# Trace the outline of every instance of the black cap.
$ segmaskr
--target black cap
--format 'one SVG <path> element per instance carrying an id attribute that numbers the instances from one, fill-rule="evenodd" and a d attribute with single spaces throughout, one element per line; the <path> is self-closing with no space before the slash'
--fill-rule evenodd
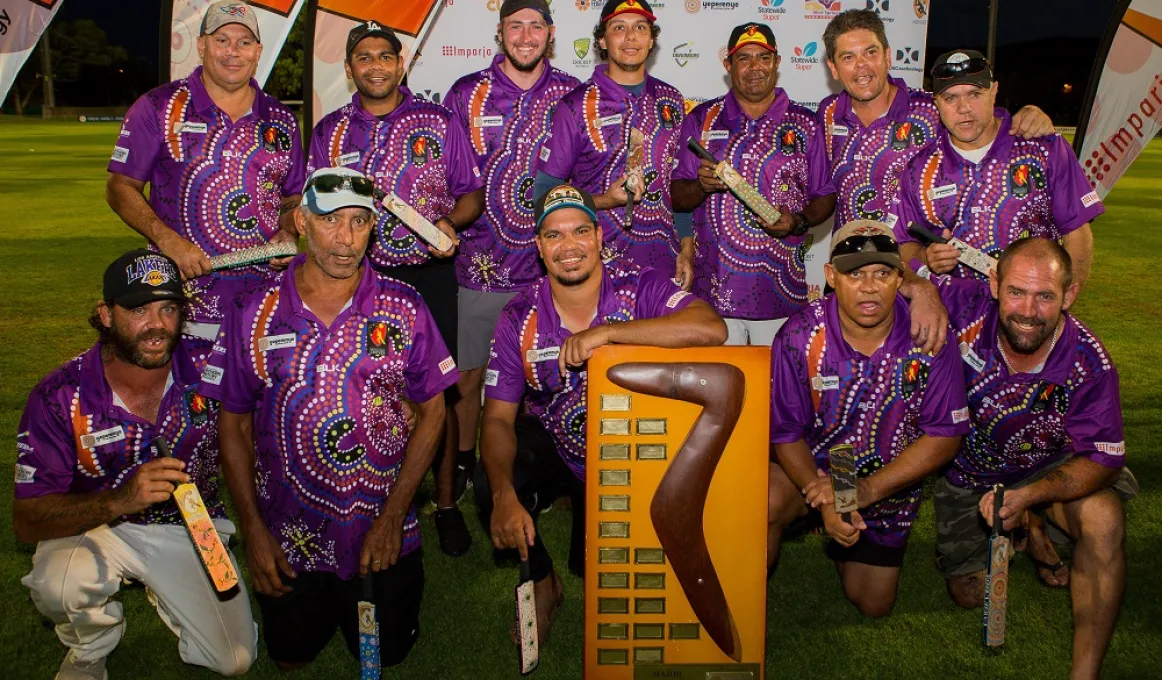
<path id="1" fill-rule="evenodd" d="M 770 27 L 763 23 L 750 22 L 736 27 L 732 30 L 727 46 L 728 57 L 741 48 L 752 44 L 761 46 L 772 52 L 777 52 L 776 39 Z"/>
<path id="2" fill-rule="evenodd" d="M 652 23 L 656 21 L 656 16 L 654 15 L 650 6 L 646 0 L 608 0 L 604 6 L 600 18 L 602 23 L 616 16 L 627 13 L 635 13 L 644 16 Z"/>
<path id="3" fill-rule="evenodd" d="M 553 24 L 550 7 L 547 0 L 505 0 L 501 5 L 499 14 L 501 20 L 523 9 L 532 9 L 540 13 L 549 25 Z"/>
<path id="4" fill-rule="evenodd" d="M 970 84 L 987 89 L 993 84 L 994 80 L 990 63 L 982 53 L 974 50 L 953 50 L 938 57 L 931 71 L 933 94 L 938 94 L 953 86 L 961 84 Z"/>
<path id="5" fill-rule="evenodd" d="M 346 54 L 349 61 L 352 52 L 359 42 L 368 37 L 381 37 L 387 40 L 392 46 L 397 56 L 402 52 L 402 43 L 394 31 L 373 20 L 358 24 L 349 32 L 346 45 Z"/>
<path id="6" fill-rule="evenodd" d="M 568 184 L 561 184 L 549 190 L 535 200 L 534 205 L 535 230 L 538 234 L 544 218 L 549 214 L 559 209 L 570 208 L 581 210 L 589 215 L 596 225 L 597 221 L 597 209 L 593 197 L 588 192 Z"/>
<path id="7" fill-rule="evenodd" d="M 104 274 L 103 299 L 125 308 L 135 308 L 159 300 L 186 300 L 179 271 L 174 261 L 164 254 L 145 249 L 136 249 L 126 253 L 109 265 Z"/>

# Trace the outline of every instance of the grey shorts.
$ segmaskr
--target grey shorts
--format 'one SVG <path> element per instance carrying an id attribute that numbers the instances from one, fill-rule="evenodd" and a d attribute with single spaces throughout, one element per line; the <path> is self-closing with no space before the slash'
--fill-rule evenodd
<path id="1" fill-rule="evenodd" d="M 477 369 L 486 366 L 488 362 L 491 342 L 500 313 L 504 307 L 517 293 L 513 292 L 487 292 L 460 287 L 457 296 L 458 322 L 457 339 L 458 348 L 457 365 L 460 371 Z"/>
<path id="2" fill-rule="evenodd" d="M 979 502 L 986 492 L 957 488 L 948 483 L 946 477 L 940 477 L 935 484 L 934 505 L 937 530 L 936 545 L 936 565 L 946 578 L 971 574 L 985 570 L 988 563 L 988 541 L 991 530 L 979 512 Z M 1128 468 L 1123 468 L 1109 488 L 1124 503 L 1138 496 L 1139 484 Z M 1048 520 L 1046 526 L 1051 540 L 1058 545 L 1071 545 L 1074 539 Z M 1040 471 L 1010 488 L 1019 488 L 1035 482 L 1066 462 L 1067 458 Z M 1044 516 L 1044 509 L 1034 510 L 1039 515 Z"/>

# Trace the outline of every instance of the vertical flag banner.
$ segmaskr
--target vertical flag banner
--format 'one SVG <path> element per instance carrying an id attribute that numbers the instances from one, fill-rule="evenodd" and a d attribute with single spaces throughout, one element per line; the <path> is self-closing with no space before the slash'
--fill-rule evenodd
<path id="1" fill-rule="evenodd" d="M 1074 142 L 1074 148 L 1090 182 L 1099 197 L 1104 198 L 1162 126 L 1162 0 L 1123 0 L 1113 15 L 1110 26 L 1100 48 L 1083 113 Z"/>
<path id="2" fill-rule="evenodd" d="M 188 75 L 200 64 L 196 47 L 196 40 L 199 35 L 202 18 L 207 8 L 215 0 L 173 0 L 170 29 L 169 79 L 174 80 Z M 260 85 L 264 85 L 272 70 L 284 43 L 305 0 L 247 0 L 257 17 L 263 50 L 255 77 Z"/>
<path id="3" fill-rule="evenodd" d="M 41 35 L 58 11 L 63 0 L 7 0 L 0 3 L 0 103 L 3 103 L 18 73 L 32 52 Z"/>

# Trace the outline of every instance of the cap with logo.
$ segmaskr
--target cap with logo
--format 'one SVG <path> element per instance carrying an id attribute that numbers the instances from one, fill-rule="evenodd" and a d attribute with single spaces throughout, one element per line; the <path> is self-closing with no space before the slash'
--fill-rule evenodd
<path id="1" fill-rule="evenodd" d="M 211 35 L 224 26 L 230 24 L 237 24 L 247 27 L 254 35 L 256 40 L 261 41 L 257 16 L 253 8 L 246 3 L 235 0 L 219 0 L 209 6 L 203 16 L 199 35 Z"/>
<path id="2" fill-rule="evenodd" d="M 542 15 L 548 25 L 552 25 L 553 23 L 550 7 L 547 0 L 504 0 L 500 7 L 499 15 L 502 20 L 523 9 L 531 9 L 536 11 Z"/>
<path id="3" fill-rule="evenodd" d="M 601 22 L 603 23 L 617 16 L 628 13 L 635 13 L 645 17 L 652 23 L 656 21 L 656 16 L 654 15 L 650 6 L 645 0 L 608 0 L 602 10 L 600 18 Z"/>
<path id="4" fill-rule="evenodd" d="M 136 249 L 125 253 L 107 267 L 103 281 L 103 299 L 125 308 L 135 308 L 159 300 L 174 300 L 185 301 L 182 282 L 177 266 L 172 259 L 163 254 L 146 249 Z"/>
<path id="5" fill-rule="evenodd" d="M 383 197 L 383 191 L 374 186 L 373 181 L 358 171 L 344 167 L 325 167 L 317 170 L 309 177 L 305 185 L 303 195 L 303 204 L 315 215 L 324 215 L 346 207 L 362 207 L 371 210 L 373 214 L 378 214 L 377 201 Z"/>
<path id="6" fill-rule="evenodd" d="M 951 87 L 961 84 L 969 84 L 988 89 L 994 82 L 991 66 L 984 54 L 974 50 L 954 50 L 938 57 L 931 71 L 933 93 L 938 94 Z"/>
<path id="7" fill-rule="evenodd" d="M 346 44 L 346 54 L 348 60 L 360 41 L 368 37 L 380 37 L 386 39 L 392 47 L 398 57 L 402 51 L 402 43 L 394 31 L 373 20 L 358 24 L 350 30 Z"/>
<path id="8" fill-rule="evenodd" d="M 735 27 L 731 32 L 727 47 L 728 51 L 727 56 L 731 56 L 738 50 L 748 45 L 758 45 L 772 52 L 777 52 L 776 39 L 770 27 L 764 24 L 748 23 Z"/>
<path id="9" fill-rule="evenodd" d="M 597 209 L 593 198 L 588 192 L 568 184 L 562 184 L 551 189 L 534 201 L 535 228 L 538 233 L 545 217 L 557 210 L 565 208 L 573 208 L 585 212 L 596 224 L 597 220 Z"/>
<path id="10" fill-rule="evenodd" d="M 903 265 L 896 240 L 890 227 L 879 221 L 862 219 L 848 222 L 832 236 L 830 263 L 835 269 L 842 273 L 847 273 L 870 264 L 883 264 L 903 271 Z"/>

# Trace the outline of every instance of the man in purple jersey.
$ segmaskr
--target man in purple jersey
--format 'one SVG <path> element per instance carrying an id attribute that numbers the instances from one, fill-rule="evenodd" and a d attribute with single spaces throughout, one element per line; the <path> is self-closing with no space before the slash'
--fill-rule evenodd
<path id="1" fill-rule="evenodd" d="M 608 63 L 597 66 L 592 77 L 563 98 L 553 113 L 551 134 L 539 151 L 534 196 L 566 181 L 593 195 L 605 240 L 601 257 L 607 262 L 616 260 L 656 269 L 673 277 L 679 245 L 670 200 L 670 179 L 679 144 L 678 135 L 685 111 L 683 95 L 675 88 L 647 74 L 646 61 L 654 51 L 660 28 L 646 0 L 607 0 L 593 34 L 598 55 Z M 631 138 L 641 135 L 640 171 L 627 172 Z M 634 196 L 632 216 L 627 214 L 627 190 Z M 627 188 L 627 179 L 632 179 L 635 186 Z"/>
<path id="2" fill-rule="evenodd" d="M 825 275 L 835 293 L 816 301 L 786 322 L 773 343 L 771 433 L 775 461 L 770 465 L 768 567 L 775 565 L 784 531 L 797 520 L 820 521 L 833 540 L 827 546 L 828 556 L 835 561 L 846 597 L 867 617 L 887 616 L 893 608 L 907 540 L 921 501 L 921 480 L 950 461 L 969 425 L 962 376 L 954 347 L 947 344 L 935 355 L 913 345 L 907 306 L 899 293 L 915 286 L 905 283 L 898 247 L 887 225 L 862 219 L 849 223 L 835 233 Z M 859 507 L 846 522 L 833 508 L 829 449 L 843 443 L 854 447 Z"/>
<path id="3" fill-rule="evenodd" d="M 357 601 L 365 599 L 364 580 L 371 580 L 378 621 L 382 665 L 402 663 L 417 638 L 424 577 L 413 496 L 433 457 L 444 418 L 443 393 L 459 376 L 425 303 L 414 288 L 375 271 L 364 257 L 377 221 L 378 190 L 369 178 L 349 168 L 322 168 L 311 175 L 294 221 L 307 246 L 283 273 L 241 295 L 229 313 L 202 379 L 202 393 L 222 402 L 221 443 L 226 480 L 246 538 L 247 562 L 262 613 L 267 651 L 281 670 L 307 666 L 340 628 L 350 652 L 358 659 Z M 404 398 L 417 404 L 418 425 L 411 431 L 402 408 Z"/>
<path id="4" fill-rule="evenodd" d="M 1010 134 L 1012 122 L 1007 110 L 995 107 L 997 87 L 988 59 L 974 50 L 955 50 L 939 57 L 932 70 L 935 99 L 944 128 L 935 141 L 912 158 L 900 176 L 898 203 L 891 210 L 899 219 L 893 225 L 905 259 L 921 258 L 932 272 L 960 277 L 985 277 L 957 261 L 958 250 L 949 244 L 934 244 L 924 248 L 906 229 L 913 222 L 994 255 L 1019 238 L 1036 236 L 1062 240 L 1073 261 L 1074 279 L 1081 289 L 1089 275 L 1093 245 L 1090 222 L 1105 211 L 1100 198 L 1090 185 L 1070 146 L 1059 134 L 1025 141 Z"/>
<path id="5" fill-rule="evenodd" d="M 235 294 L 249 282 L 263 279 L 270 271 L 265 264 L 211 273 L 210 257 L 276 241 L 295 240 L 291 211 L 298 203 L 305 176 L 300 133 L 296 116 L 276 99 L 264 93 L 253 78 L 262 50 L 255 11 L 243 2 L 221 0 L 207 8 L 196 45 L 202 64 L 189 76 L 161 86 L 143 95 L 128 111 L 108 168 L 106 199 L 112 209 L 155 248 L 174 259 L 185 281 L 191 309 L 184 332 L 212 343 L 225 310 Z M 289 258 L 272 263 L 284 267 Z"/>
<path id="6" fill-rule="evenodd" d="M 56 677 L 63 680 L 104 679 L 107 656 L 116 648 L 126 628 L 121 603 L 111 600 L 127 577 L 144 583 L 159 614 L 178 636 L 181 660 L 231 676 L 245 673 L 256 657 L 257 638 L 245 586 L 219 595 L 206 575 L 171 495 L 178 484 L 194 482 L 225 545 L 235 530 L 218 499 L 218 404 L 195 393 L 199 372 L 180 330 L 187 308 L 177 264 L 166 255 L 138 249 L 121 256 L 105 270 L 103 298 L 89 321 L 98 333 L 98 343 L 42 380 L 30 394 L 18 429 L 13 528 L 18 542 L 38 542 L 31 572 L 22 579 L 39 611 L 53 621 L 58 637 L 69 649 Z M 173 455 L 164 458 L 156 443 L 163 438 Z"/>
<path id="7" fill-rule="evenodd" d="M 538 252 L 548 272 L 506 305 L 496 328 L 489 365 L 486 372 L 481 451 L 485 475 L 477 474 L 476 499 L 483 516 L 489 519 L 493 544 L 497 549 L 515 548 L 529 564 L 536 591 L 539 638 L 544 641 L 564 598 L 563 585 L 537 532 L 533 517 L 563 494 L 571 497 L 573 517 L 569 569 L 580 576 L 584 563 L 586 380 L 585 362 L 599 346 L 615 343 L 678 347 L 722 344 L 726 337 L 726 326 L 709 305 L 682 290 L 661 272 L 615 262 L 601 262 L 602 235 L 594 199 L 588 193 L 569 185 L 560 185 L 538 198 L 535 210 Z M 518 415 L 522 399 L 528 414 Z"/>
<path id="8" fill-rule="evenodd" d="M 1070 584 L 1073 609 L 1073 678 L 1097 678 L 1117 619 L 1125 585 L 1124 503 L 1137 495 L 1138 484 L 1125 465 L 1125 448 L 1117 372 L 1107 351 L 1090 329 L 1067 312 L 1079 293 L 1068 252 L 1053 240 L 1025 237 L 1006 247 L 989 282 L 937 277 L 957 333 L 971 416 L 971 429 L 945 476 L 936 483 L 935 504 L 937 523 L 937 562 L 948 581 L 949 594 L 959 606 L 970 608 L 982 606 L 995 483 L 1006 487 L 1001 515 L 1007 531 L 1036 516 L 1044 519 L 1054 543 L 1074 543 L 1071 574 L 1058 560 L 1052 543 L 1036 546 L 1037 531 L 1030 531 L 1027 552 L 1036 560 L 1041 578 L 1051 585 Z"/>
<path id="9" fill-rule="evenodd" d="M 900 174 L 908 161 L 936 135 L 940 128 L 939 115 L 929 93 L 909 88 L 902 79 L 890 77 L 891 55 L 883 21 L 874 10 L 843 11 L 828 22 L 823 36 L 829 71 L 845 90 L 822 100 L 818 114 L 824 129 L 832 179 L 837 190 L 836 225 L 856 219 L 892 220 L 889 209 L 896 195 Z M 1028 139 L 1054 133 L 1051 120 L 1036 107 L 1026 106 L 1015 115 L 1009 133 Z"/>
<path id="10" fill-rule="evenodd" d="M 459 432 L 455 484 L 438 484 L 436 523 L 442 536 L 461 537 L 456 546 L 466 550 L 471 539 L 455 504 L 474 473 L 483 373 L 489 357 L 489 346 L 501 309 L 517 293 L 542 274 L 534 243 L 533 208 L 533 163 L 547 133 L 555 103 L 580 83 L 576 78 L 550 65 L 548 57 L 556 32 L 546 0 L 506 0 L 500 7 L 496 41 L 502 52 L 487 69 L 460 78 L 443 99 L 466 130 L 486 187 L 485 208 L 479 219 L 460 233 L 460 246 L 456 257 L 458 321 L 457 361 L 461 374 L 456 412 Z"/>
<path id="11" fill-rule="evenodd" d="M 726 321 L 730 333 L 726 344 L 769 346 L 785 319 L 808 303 L 806 271 L 803 259 L 810 244 L 805 238 L 808 228 L 825 220 L 834 209 L 834 189 L 830 182 L 822 132 L 814 113 L 791 102 L 789 96 L 775 84 L 780 59 L 772 30 L 764 24 L 749 23 L 734 27 L 727 44 L 728 52 L 723 64 L 730 75 L 732 89 L 726 95 L 698 105 L 686 119 L 678 136 L 678 166 L 671 184 L 674 210 L 693 213 L 693 240 L 685 240 L 678 261 L 678 275 L 697 296 L 708 301 Z M 782 216 L 775 225 L 766 223 L 732 193 L 714 174 L 714 164 L 697 156 L 685 144 L 692 137 L 719 159 L 727 162 L 779 210 Z"/>
<path id="12" fill-rule="evenodd" d="M 313 130 L 307 170 L 334 166 L 352 168 L 372 178 L 379 190 L 394 193 L 458 243 L 457 232 L 469 227 L 480 216 L 484 206 L 483 182 L 464 124 L 444 106 L 417 98 L 400 83 L 404 75 L 400 41 L 394 32 L 372 20 L 356 25 L 348 34 L 345 70 L 357 90 L 351 102 L 321 119 Z M 457 277 L 452 258 L 454 251 L 438 252 L 425 244 L 393 214 L 386 210 L 380 212 L 368 253 L 372 265 L 399 280 L 414 286 L 427 304 L 447 347 L 457 356 Z M 436 517 L 442 550 L 457 556 L 467 551 L 471 540 L 462 517 L 455 506 L 452 484 L 458 440 L 455 411 L 448 408 L 443 455 L 437 467 L 437 505 L 450 510 Z M 449 390 L 449 403 L 455 403 L 456 392 Z"/>

